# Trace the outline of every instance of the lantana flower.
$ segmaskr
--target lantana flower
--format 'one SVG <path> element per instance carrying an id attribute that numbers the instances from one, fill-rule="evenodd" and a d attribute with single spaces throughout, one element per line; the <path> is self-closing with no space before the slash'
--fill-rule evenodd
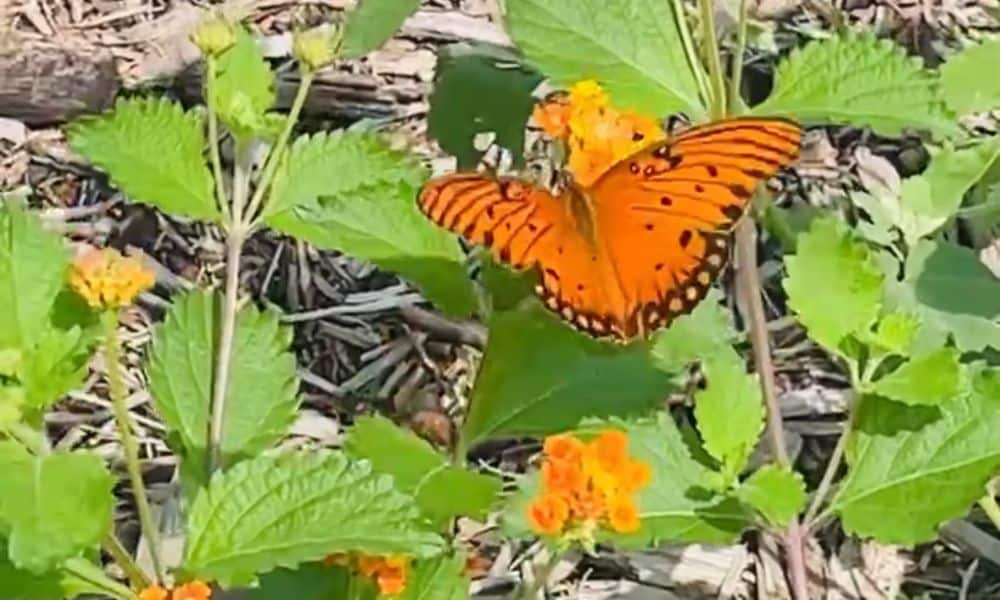
<path id="1" fill-rule="evenodd" d="M 118 308 L 131 304 L 139 293 L 151 288 L 155 282 L 155 274 L 140 258 L 123 256 L 113 248 L 100 249 L 90 246 L 84 246 L 77 254 L 73 262 L 69 278 L 70 287 L 85 300 L 92 308 L 102 310 Z"/>
<path id="2" fill-rule="evenodd" d="M 607 94 L 595 80 L 584 80 L 573 85 L 567 94 L 536 105 L 532 118 L 549 136 L 565 141 L 569 149 L 568 167 L 575 181 L 583 188 L 591 187 L 599 178 L 618 162 L 654 142 L 665 139 L 666 135 L 659 123 L 653 118 L 630 111 L 620 111 L 611 105 Z"/>
<path id="3" fill-rule="evenodd" d="M 572 435 L 566 434 L 551 436 L 545 439 L 541 469 L 541 492 L 529 505 L 527 511 L 528 521 L 533 530 L 542 535 L 573 538 L 589 541 L 596 527 L 605 526 L 619 533 L 635 532 L 639 527 L 639 513 L 633 495 L 649 484 L 651 473 L 650 465 L 629 456 L 627 434 L 610 428 L 586 443 Z"/>
<path id="4" fill-rule="evenodd" d="M 137 596 L 137 600 L 211 600 L 211 588 L 202 581 L 195 580 L 178 586 L 170 593 L 164 588 L 156 584 L 151 585 L 142 590 Z"/>
<path id="5" fill-rule="evenodd" d="M 337 553 L 327 556 L 323 562 L 329 566 L 344 566 L 372 580 L 377 584 L 380 594 L 384 596 L 395 596 L 400 594 L 404 591 L 410 570 L 410 557 L 403 555 L 375 556 L 370 555 Z"/>

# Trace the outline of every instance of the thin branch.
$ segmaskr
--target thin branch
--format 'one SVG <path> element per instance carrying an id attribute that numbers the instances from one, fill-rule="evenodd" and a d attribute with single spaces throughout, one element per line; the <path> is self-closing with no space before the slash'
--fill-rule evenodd
<path id="1" fill-rule="evenodd" d="M 205 86 L 208 111 L 209 146 L 210 155 L 216 187 L 217 201 L 226 221 L 231 221 L 230 204 L 225 191 L 219 145 L 218 116 L 214 110 L 215 102 L 215 91 L 213 83 L 216 77 L 217 64 L 215 56 L 208 54 L 206 58 L 206 67 Z"/>
<path id="2" fill-rule="evenodd" d="M 725 114 L 726 110 L 725 87 L 714 17 L 714 2 L 710 0 L 699 0 L 700 14 L 703 31 L 703 47 L 710 78 L 711 93 L 710 104 L 712 119 L 721 119 Z"/>
<path id="3" fill-rule="evenodd" d="M 101 546 L 125 573 L 130 583 L 135 589 L 140 590 L 149 586 L 151 582 L 132 557 L 113 533 L 109 531 L 101 541 Z"/>
<path id="4" fill-rule="evenodd" d="M 736 51 L 732 58 L 732 67 L 728 100 L 730 113 L 734 114 L 742 109 L 742 97 L 741 90 L 744 56 L 747 38 L 748 18 L 747 12 L 748 6 L 747 0 L 740 0 Z"/>

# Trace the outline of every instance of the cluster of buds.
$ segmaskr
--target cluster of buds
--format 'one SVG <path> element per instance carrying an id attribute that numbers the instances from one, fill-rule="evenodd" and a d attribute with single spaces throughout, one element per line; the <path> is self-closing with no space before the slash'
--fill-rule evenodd
<path id="1" fill-rule="evenodd" d="M 210 600 L 211 596 L 211 588 L 203 582 L 195 580 L 174 588 L 170 593 L 165 588 L 154 584 L 142 590 L 137 596 L 137 600 Z"/>
<path id="2" fill-rule="evenodd" d="M 616 430 L 606 430 L 587 443 L 569 434 L 550 436 L 545 440 L 543 461 L 541 467 L 541 494 L 532 501 L 527 510 L 529 525 L 539 534 L 589 541 L 597 527 L 604 525 L 619 533 L 635 532 L 639 527 L 639 513 L 633 495 L 650 482 L 651 469 L 646 463 L 630 458 L 628 454 L 626 433 Z"/>
<path id="3" fill-rule="evenodd" d="M 584 80 L 573 85 L 568 94 L 554 97 L 536 106 L 533 113 L 533 119 L 548 135 L 566 142 L 569 149 L 569 169 L 575 181 L 584 188 L 590 187 L 615 164 L 653 142 L 665 139 L 666 135 L 657 120 L 637 113 L 619 110 L 611 105 L 607 94 L 595 80 Z"/>
<path id="4" fill-rule="evenodd" d="M 117 250 L 109 248 L 101 250 L 90 246 L 84 246 L 75 257 L 69 277 L 69 285 L 78 294 L 93 308 L 99 310 L 115 309 L 131 304 L 138 294 L 151 288 L 155 282 L 155 275 L 140 258 L 122 256 Z"/>
<path id="5" fill-rule="evenodd" d="M 348 554 L 339 553 L 328 556 L 323 563 L 329 566 L 343 566 L 374 581 L 378 587 L 381 595 L 386 596 L 396 596 L 404 591 L 410 568 L 410 558 L 404 555 L 374 556 L 352 553 Z"/>

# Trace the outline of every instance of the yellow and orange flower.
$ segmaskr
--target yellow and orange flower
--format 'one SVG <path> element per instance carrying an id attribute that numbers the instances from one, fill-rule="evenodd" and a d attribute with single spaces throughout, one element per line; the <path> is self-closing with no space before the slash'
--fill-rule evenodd
<path id="1" fill-rule="evenodd" d="M 140 591 L 140 592 L 137 596 L 137 600 L 167 600 L 169 595 L 168 591 L 164 588 L 156 584 L 153 584 Z"/>
<path id="2" fill-rule="evenodd" d="M 527 507 L 527 517 L 530 525 L 538 534 L 556 536 L 574 532 L 585 537 L 598 525 L 605 525 L 619 533 L 633 532 L 639 528 L 639 512 L 632 495 L 650 483 L 651 471 L 649 465 L 628 456 L 628 437 L 623 431 L 608 429 L 587 443 L 571 435 L 550 436 L 544 442 L 544 457 L 541 467 L 541 493 Z"/>
<path id="3" fill-rule="evenodd" d="M 108 248 L 103 250 L 90 246 L 84 246 L 75 257 L 69 277 L 69 283 L 72 289 L 84 299 L 92 308 L 101 310 L 121 307 L 130 304 L 138 294 L 152 287 L 155 282 L 155 274 L 139 258 L 122 256 L 116 249 Z"/>
<path id="4" fill-rule="evenodd" d="M 379 589 L 380 594 L 384 596 L 396 596 L 403 592 L 409 575 L 410 565 L 410 558 L 403 555 L 377 556 L 351 553 L 347 554 L 340 553 L 327 556 L 322 563 L 328 566 L 345 566 L 362 575 L 375 581 Z"/>
<path id="5" fill-rule="evenodd" d="M 137 596 L 137 600 L 171 600 L 210 600 L 212 592 L 210 587 L 202 581 L 195 580 L 176 587 L 171 593 L 161 586 L 154 584 L 142 590 Z"/>
<path id="6" fill-rule="evenodd" d="M 666 135 L 659 123 L 655 119 L 630 111 L 621 111 L 612 106 L 606 93 L 595 80 L 584 80 L 573 85 L 567 96 L 553 98 L 537 105 L 533 112 L 533 119 L 548 135 L 566 142 L 569 148 L 569 169 L 577 183 L 584 188 L 590 187 L 616 163 L 654 142 L 664 139 Z"/>

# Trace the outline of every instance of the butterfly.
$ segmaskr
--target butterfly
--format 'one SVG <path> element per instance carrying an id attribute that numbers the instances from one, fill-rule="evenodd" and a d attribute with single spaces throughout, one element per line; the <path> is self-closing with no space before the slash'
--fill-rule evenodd
<path id="1" fill-rule="evenodd" d="M 473 243 L 488 246 L 495 258 L 517 270 L 535 269 L 539 275 L 535 290 L 544 304 L 569 324 L 593 336 L 625 342 L 645 336 L 691 310 L 703 298 L 728 259 L 732 228 L 744 213 L 757 185 L 797 159 L 802 129 L 795 123 L 784 119 L 747 117 L 724 120 L 690 128 L 666 140 L 655 142 L 616 163 L 587 188 L 570 183 L 558 196 L 513 177 L 496 178 L 477 173 L 456 173 L 433 179 L 423 187 L 417 199 L 421 211 L 434 222 Z"/>

